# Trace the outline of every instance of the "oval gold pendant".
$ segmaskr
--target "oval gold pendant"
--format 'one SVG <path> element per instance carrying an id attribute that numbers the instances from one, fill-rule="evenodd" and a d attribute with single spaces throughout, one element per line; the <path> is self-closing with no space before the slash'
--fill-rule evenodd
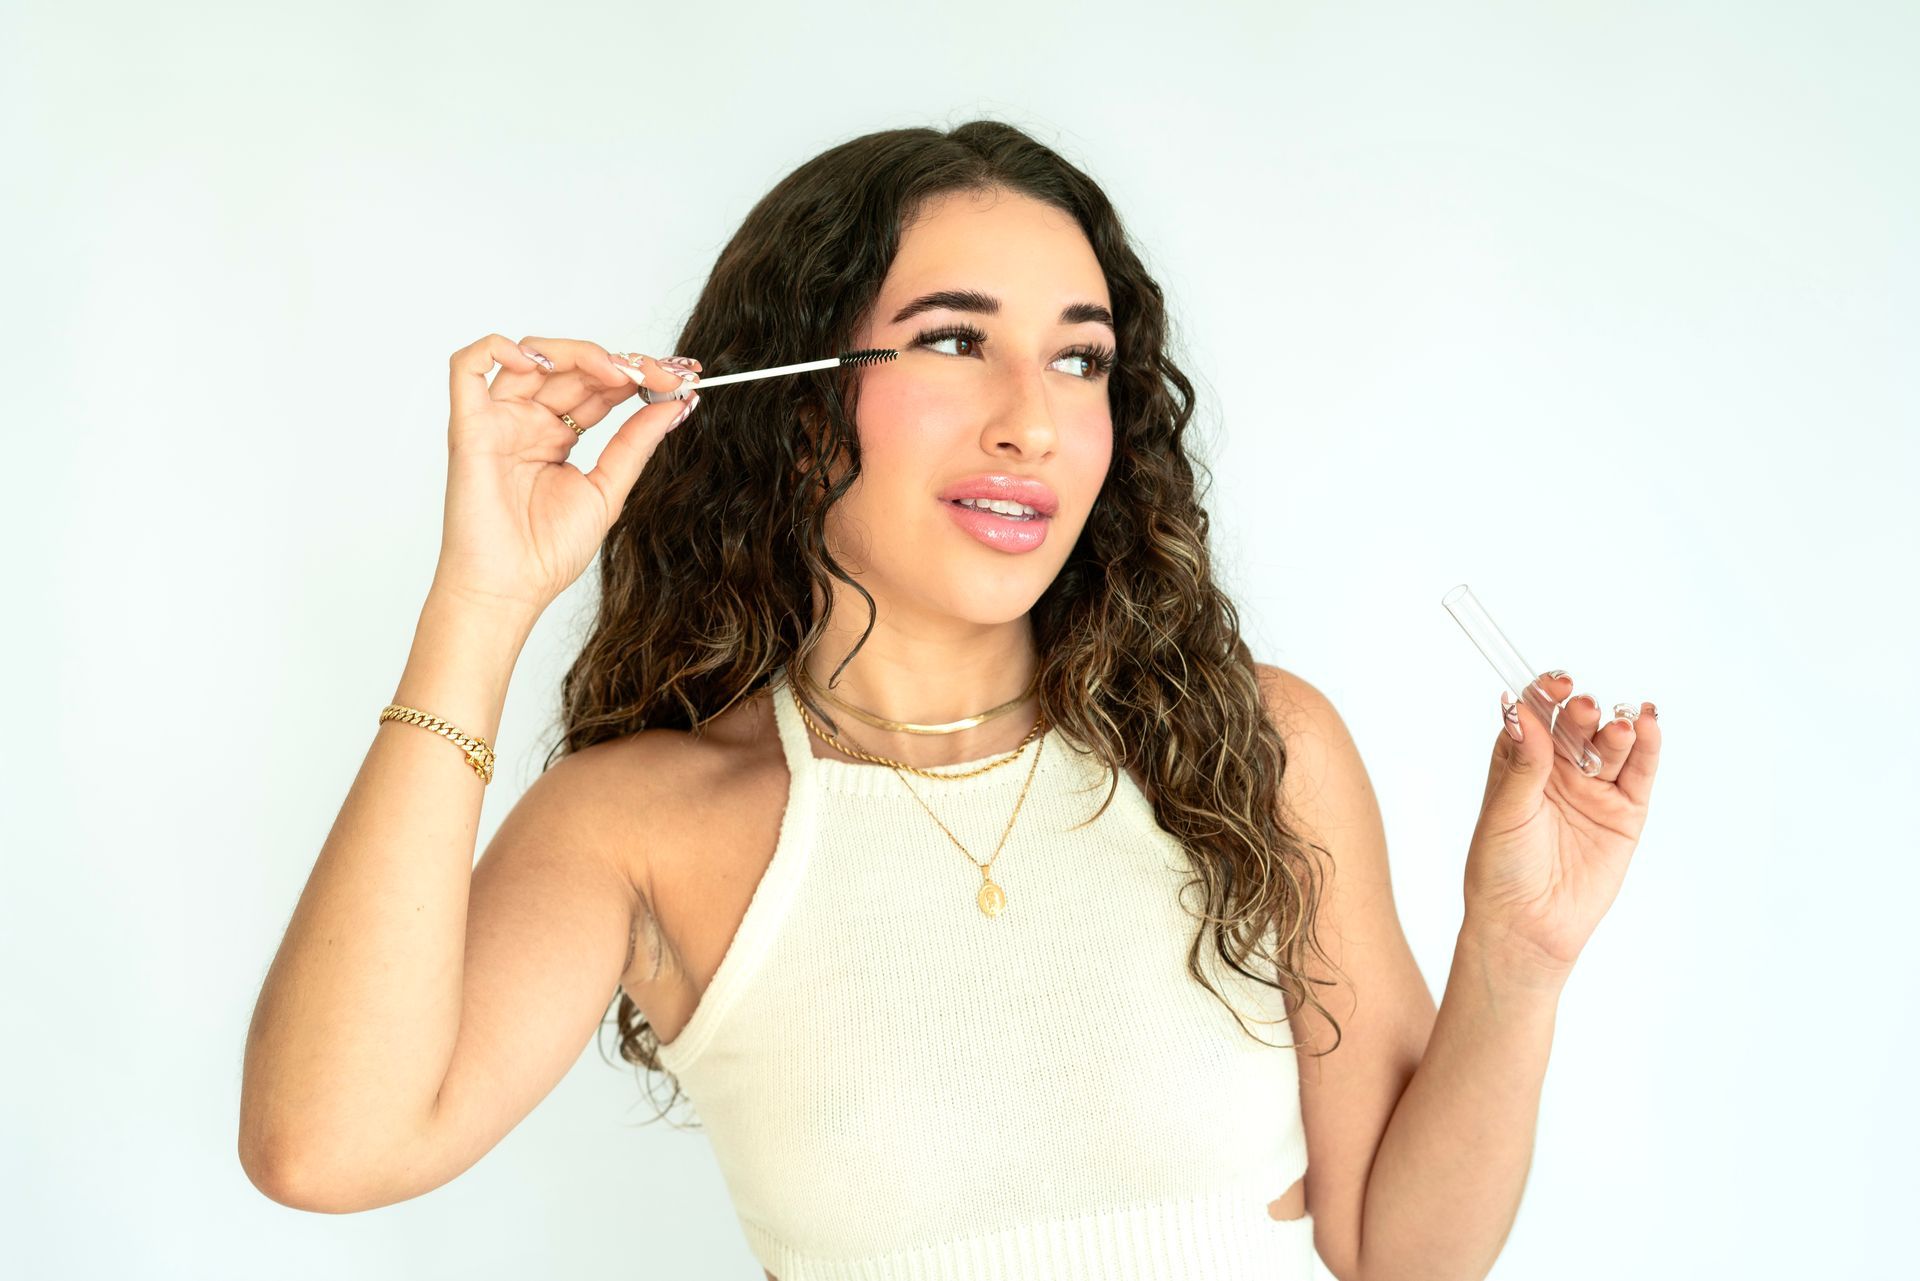
<path id="1" fill-rule="evenodd" d="M 992 917 L 997 916 L 1004 909 L 1006 902 L 1006 895 L 999 885 L 988 878 L 984 882 L 977 896 L 977 903 L 983 914 Z"/>

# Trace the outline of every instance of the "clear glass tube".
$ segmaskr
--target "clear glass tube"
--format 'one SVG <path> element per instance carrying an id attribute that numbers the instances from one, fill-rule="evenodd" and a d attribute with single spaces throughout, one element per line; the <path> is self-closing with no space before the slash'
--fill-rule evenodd
<path id="1" fill-rule="evenodd" d="M 1587 735 L 1559 717 L 1559 705 L 1538 685 L 1537 674 L 1501 632 L 1467 584 L 1454 586 L 1441 601 L 1515 696 L 1525 702 L 1549 729 L 1553 740 L 1582 774 L 1590 777 L 1600 771 L 1600 758 Z"/>

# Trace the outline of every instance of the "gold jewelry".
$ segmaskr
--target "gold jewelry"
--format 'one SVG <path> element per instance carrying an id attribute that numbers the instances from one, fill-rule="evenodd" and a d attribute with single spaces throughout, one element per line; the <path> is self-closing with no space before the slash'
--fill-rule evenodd
<path id="1" fill-rule="evenodd" d="M 559 416 L 560 420 L 564 425 L 573 430 L 577 438 L 584 433 L 585 428 L 577 424 L 570 414 L 562 412 Z"/>
<path id="2" fill-rule="evenodd" d="M 493 776 L 495 757 L 493 749 L 480 737 L 466 734 L 443 720 L 412 708 L 390 703 L 380 713 L 377 724 L 398 720 L 418 725 L 444 737 L 466 751 L 467 759 L 481 779 L 483 786 L 489 783 Z"/>
<path id="3" fill-rule="evenodd" d="M 955 774 L 935 774 L 923 769 L 871 755 L 848 746 L 816 725 L 803 704 L 796 697 L 795 704 L 804 721 L 813 732 L 843 752 L 891 768 L 907 790 L 943 831 L 951 842 L 981 871 L 983 880 L 975 901 L 983 914 L 993 918 L 1005 909 L 1006 891 L 991 876 L 991 867 L 1001 854 L 1026 797 L 1038 765 L 1044 740 L 1037 744 L 1034 757 L 1014 808 L 993 855 L 985 864 L 979 862 L 937 816 L 900 773 L 902 768 L 932 778 L 963 778 L 978 775 L 1018 757 L 1028 742 L 1033 742 L 1042 731 L 1045 722 L 1039 718 L 1020 746 L 1009 755 L 986 766 Z"/>
<path id="4" fill-rule="evenodd" d="M 991 878 L 991 867 L 1000 855 L 1022 806 L 1037 768 L 1044 740 L 1036 745 L 1034 758 L 1013 812 L 1010 816 L 993 856 L 984 864 L 979 863 L 911 787 L 896 768 L 894 772 L 902 783 L 965 856 L 978 867 L 982 874 L 983 882 L 975 900 L 981 912 L 989 917 L 996 917 L 1006 906 L 1005 890 Z"/>
<path id="5" fill-rule="evenodd" d="M 838 735 L 831 734 L 817 724 L 807 710 L 805 704 L 796 698 L 795 703 L 808 727 L 821 739 L 849 755 L 891 768 L 907 770 L 925 777 L 939 779 L 959 779 L 976 776 L 1011 762 L 1019 757 L 1027 744 L 1040 735 L 1044 725 L 1038 718 L 1025 738 L 1006 755 L 982 767 L 954 773 L 938 773 L 887 758 L 872 755 L 845 744 Z"/>
<path id="6" fill-rule="evenodd" d="M 813 682 L 803 667 L 795 667 L 797 682 L 802 688 L 847 711 L 867 724 L 889 731 L 930 735 L 952 733 L 974 727 L 1014 709 L 1029 698 L 1038 681 L 1038 671 L 1022 695 L 981 713 L 940 724 L 924 724 L 894 721 L 849 704 Z"/>

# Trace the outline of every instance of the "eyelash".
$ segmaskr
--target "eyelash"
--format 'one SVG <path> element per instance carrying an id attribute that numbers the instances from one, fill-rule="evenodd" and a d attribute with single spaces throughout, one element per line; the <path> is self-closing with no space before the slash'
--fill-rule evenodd
<path id="1" fill-rule="evenodd" d="M 1099 381 L 1111 373 L 1117 364 L 1115 351 L 1112 347 L 1082 344 L 1062 352 L 1060 358 L 1079 357 L 1088 361 L 1092 371 L 1082 380 L 1092 382 Z M 975 326 L 957 324 L 921 333 L 915 339 L 913 345 L 918 347 L 952 338 L 966 338 L 977 346 L 986 343 L 987 335 Z"/>

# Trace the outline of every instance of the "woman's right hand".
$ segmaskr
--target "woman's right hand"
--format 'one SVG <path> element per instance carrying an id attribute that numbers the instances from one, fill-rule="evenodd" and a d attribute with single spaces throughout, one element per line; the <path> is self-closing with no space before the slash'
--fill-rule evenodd
<path id="1" fill-rule="evenodd" d="M 531 337 L 518 344 L 492 333 L 454 353 L 450 360 L 449 462 L 442 545 L 433 588 L 491 605 L 541 612 L 584 571 L 620 512 L 631 488 L 666 433 L 679 425 L 697 402 L 698 361 L 675 357 L 664 363 L 641 355 L 635 367 L 590 341 Z M 558 416 L 567 412 L 581 428 L 591 428 L 636 391 L 640 379 L 656 395 L 682 388 L 682 371 L 690 375 L 686 397 L 641 406 L 605 443 L 593 469 L 583 474 L 567 457 L 579 438 Z M 502 368 L 489 387 L 486 377 L 496 363 Z"/>

